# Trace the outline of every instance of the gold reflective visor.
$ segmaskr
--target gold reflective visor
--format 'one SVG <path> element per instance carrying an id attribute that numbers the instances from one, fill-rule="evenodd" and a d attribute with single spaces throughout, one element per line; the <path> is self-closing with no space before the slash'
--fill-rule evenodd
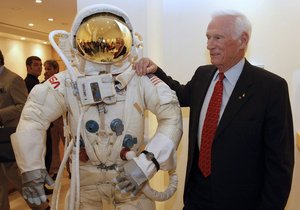
<path id="1" fill-rule="evenodd" d="M 122 60 L 127 57 L 131 50 L 132 42 L 132 38 L 131 33 L 129 29 L 124 22 L 120 21 L 116 16 L 104 14 L 98 14 L 92 16 L 82 23 L 78 29 L 76 36 L 76 47 L 81 55 L 86 59 L 93 62 L 97 63 L 106 64 L 110 64 L 118 62 Z"/>

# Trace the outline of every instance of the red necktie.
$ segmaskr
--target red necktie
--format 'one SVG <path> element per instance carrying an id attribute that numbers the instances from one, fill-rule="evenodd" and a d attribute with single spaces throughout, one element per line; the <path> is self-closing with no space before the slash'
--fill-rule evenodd
<path id="1" fill-rule="evenodd" d="M 211 152 L 212 144 L 216 131 L 217 128 L 220 111 L 222 101 L 223 85 L 224 73 L 219 73 L 219 80 L 216 82 L 213 93 L 210 100 L 206 114 L 202 130 L 201 141 L 201 143 L 199 155 L 199 160 L 198 165 L 204 176 L 205 177 L 209 176 L 211 172 Z"/>

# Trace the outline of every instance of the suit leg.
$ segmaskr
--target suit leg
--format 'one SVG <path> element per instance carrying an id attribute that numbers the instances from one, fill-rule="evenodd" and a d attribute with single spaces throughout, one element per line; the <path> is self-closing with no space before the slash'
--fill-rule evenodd
<path id="1" fill-rule="evenodd" d="M 0 163 L 0 209 L 3 210 L 8 210 L 10 209 L 8 195 L 8 181 L 6 177 L 6 171 L 4 163 Z"/>
<path id="2" fill-rule="evenodd" d="M 46 148 L 45 163 L 46 168 L 48 173 L 50 172 L 50 168 L 52 159 L 52 145 L 51 132 L 49 127 L 46 133 L 47 134 L 46 141 Z"/>
<path id="3" fill-rule="evenodd" d="M 184 206 L 183 210 L 212 210 L 213 208 L 213 204 L 211 190 L 211 181 L 210 176 L 206 178 L 204 177 L 196 164 L 195 163 L 191 170 L 190 177 L 189 181 L 186 187 L 185 193 Z"/>

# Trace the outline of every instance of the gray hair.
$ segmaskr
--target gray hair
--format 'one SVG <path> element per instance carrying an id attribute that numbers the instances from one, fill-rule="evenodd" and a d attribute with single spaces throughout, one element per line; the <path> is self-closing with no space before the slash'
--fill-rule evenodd
<path id="1" fill-rule="evenodd" d="M 225 17 L 232 17 L 234 22 L 234 37 L 238 37 L 242 35 L 243 32 L 247 33 L 250 40 L 251 35 L 252 27 L 250 22 L 248 18 L 243 14 L 237 11 L 231 10 L 221 10 L 223 11 L 219 11 L 212 14 L 212 18 L 220 17 L 224 16 Z"/>

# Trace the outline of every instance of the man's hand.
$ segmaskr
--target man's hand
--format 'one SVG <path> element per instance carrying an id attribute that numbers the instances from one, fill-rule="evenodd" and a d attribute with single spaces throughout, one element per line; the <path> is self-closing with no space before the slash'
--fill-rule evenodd
<path id="1" fill-rule="evenodd" d="M 55 183 L 54 182 L 47 172 L 46 169 L 39 169 L 35 170 L 22 173 L 22 192 L 23 196 L 29 203 L 39 205 L 47 201 L 47 197 L 46 197 L 44 189 L 44 185 L 45 183 L 51 186 Z"/>
<path id="2" fill-rule="evenodd" d="M 119 173 L 120 173 L 115 179 L 117 189 L 118 189 L 123 193 L 127 193 L 131 192 L 134 196 L 140 191 L 144 184 L 148 179 L 147 178 L 143 172 L 138 166 L 134 160 L 129 160 L 125 165 L 118 168 Z"/>
<path id="3" fill-rule="evenodd" d="M 153 61 L 148 58 L 141 58 L 140 60 L 133 64 L 133 69 L 135 69 L 136 73 L 140 76 L 145 75 L 151 73 L 155 73 L 157 70 L 157 66 Z"/>

